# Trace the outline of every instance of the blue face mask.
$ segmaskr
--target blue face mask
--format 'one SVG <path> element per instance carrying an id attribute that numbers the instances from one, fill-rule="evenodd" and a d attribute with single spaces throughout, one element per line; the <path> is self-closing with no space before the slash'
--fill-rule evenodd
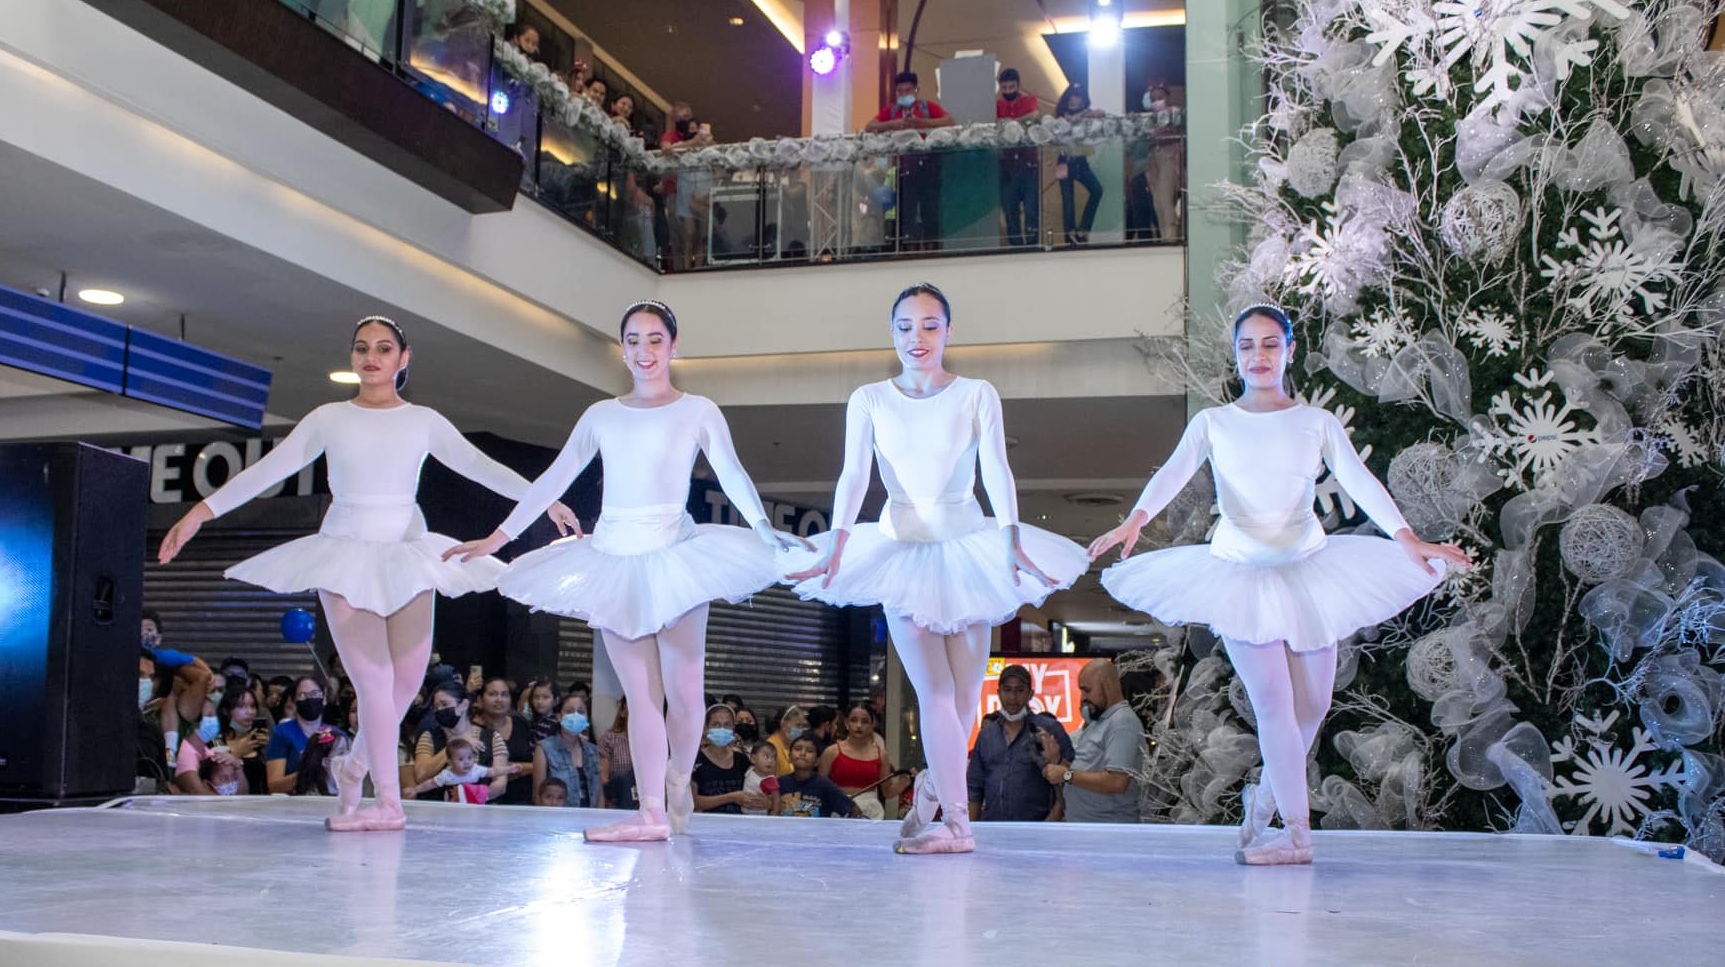
<path id="1" fill-rule="evenodd" d="M 806 731 L 800 727 L 793 727 L 787 731 L 788 740 L 793 742 L 802 736 Z"/>
<path id="2" fill-rule="evenodd" d="M 896 102 L 900 107 L 909 108 L 914 106 L 916 101 L 916 96 L 912 94 L 897 97 Z"/>
<path id="3" fill-rule="evenodd" d="M 580 734 L 586 731 L 590 723 L 587 716 L 577 711 L 563 716 L 561 720 L 561 725 L 564 730 L 572 734 Z"/>
<path id="4" fill-rule="evenodd" d="M 153 680 L 149 678 L 140 678 L 138 685 L 138 707 L 141 709 L 153 698 L 154 684 Z"/>
<path id="5" fill-rule="evenodd" d="M 1091 703 L 1085 702 L 1081 704 L 1081 714 L 1084 722 L 1089 723 L 1093 721 L 1096 716 Z"/>
<path id="6" fill-rule="evenodd" d="M 219 722 L 216 716 L 203 716 L 197 730 L 197 735 L 203 742 L 207 743 L 214 740 L 219 733 Z"/>
<path id="7" fill-rule="evenodd" d="M 719 727 L 710 729 L 706 732 L 706 737 L 711 744 L 722 747 L 730 745 L 735 739 L 735 734 L 733 730 L 728 728 Z"/>

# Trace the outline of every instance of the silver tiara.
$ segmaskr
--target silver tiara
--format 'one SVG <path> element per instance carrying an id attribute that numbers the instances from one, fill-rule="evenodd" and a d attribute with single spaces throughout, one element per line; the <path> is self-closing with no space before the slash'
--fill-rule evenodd
<path id="1" fill-rule="evenodd" d="M 673 310 L 666 304 L 658 300 L 650 299 L 635 301 L 625 309 L 625 316 L 643 307 L 654 307 L 674 316 Z"/>
<path id="2" fill-rule="evenodd" d="M 1285 318 L 1289 317 L 1287 311 L 1281 306 L 1271 303 L 1255 303 L 1244 308 L 1237 314 L 1237 318 L 1242 318 L 1254 311 L 1262 309 L 1272 311 Z"/>
<path id="3" fill-rule="evenodd" d="M 404 336 L 404 332 L 401 326 L 393 320 L 387 317 L 380 315 L 369 315 L 359 320 L 354 327 L 356 331 L 368 323 L 375 322 L 387 325 L 391 328 L 400 336 Z"/>

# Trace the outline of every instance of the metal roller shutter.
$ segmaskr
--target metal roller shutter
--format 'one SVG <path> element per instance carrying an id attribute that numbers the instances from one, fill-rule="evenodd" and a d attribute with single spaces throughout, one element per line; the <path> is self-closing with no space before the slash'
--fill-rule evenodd
<path id="1" fill-rule="evenodd" d="M 736 692 L 763 718 L 790 704 L 838 704 L 846 684 L 856 681 L 856 671 L 846 665 L 846 617 L 843 611 L 820 603 L 800 600 L 790 589 L 774 587 L 758 593 L 749 601 L 734 606 L 720 602 L 711 605 L 708 627 L 705 689 L 715 697 Z M 560 623 L 558 672 L 559 684 L 565 687 L 575 679 L 592 681 L 593 633 L 585 621 L 566 618 Z M 866 664 L 861 677 L 866 680 Z"/>
<path id="2" fill-rule="evenodd" d="M 320 613 L 316 593 L 282 595 L 222 577 L 222 572 L 234 563 L 305 534 L 299 530 L 205 530 L 169 565 L 147 565 L 144 575 L 144 607 L 159 614 L 165 626 L 163 645 L 193 654 L 213 666 L 230 655 L 245 658 L 254 674 L 265 677 L 314 673 L 315 668 L 309 645 L 283 641 L 280 626 L 283 612 L 296 607 Z M 148 547 L 158 547 L 163 532 L 151 533 Z"/>

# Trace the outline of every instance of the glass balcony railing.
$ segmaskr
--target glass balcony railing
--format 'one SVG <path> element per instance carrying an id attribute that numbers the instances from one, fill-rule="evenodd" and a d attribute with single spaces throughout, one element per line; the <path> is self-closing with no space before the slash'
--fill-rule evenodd
<path id="1" fill-rule="evenodd" d="M 663 150 L 647 145 L 547 69 L 501 39 L 502 0 L 283 0 L 522 155 L 525 161 L 522 192 L 657 271 L 691 271 L 746 266 L 1123 245 L 1184 245 L 1186 183 L 1184 117 L 1179 110 L 1080 119 L 1031 118 L 925 130 L 715 144 L 701 137 Z"/>

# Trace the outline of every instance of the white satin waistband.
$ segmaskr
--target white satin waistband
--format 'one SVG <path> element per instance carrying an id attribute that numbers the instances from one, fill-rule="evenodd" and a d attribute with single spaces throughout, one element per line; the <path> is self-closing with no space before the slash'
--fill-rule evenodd
<path id="1" fill-rule="evenodd" d="M 416 539 L 425 535 L 427 529 L 423 516 L 412 495 L 364 495 L 337 497 L 327 510 L 320 526 L 319 533 L 325 536 L 371 542 L 396 542 Z"/>
<path id="2" fill-rule="evenodd" d="M 982 528 L 986 520 L 978 503 L 973 496 L 925 498 L 913 498 L 906 495 L 891 495 L 878 522 L 883 535 L 895 540 L 914 543 L 934 543 L 960 537 Z"/>
<path id="3" fill-rule="evenodd" d="M 612 555 L 629 556 L 652 552 L 674 544 L 694 534 L 696 525 L 683 504 L 662 504 L 627 508 L 603 507 L 591 539 L 595 550 Z"/>

